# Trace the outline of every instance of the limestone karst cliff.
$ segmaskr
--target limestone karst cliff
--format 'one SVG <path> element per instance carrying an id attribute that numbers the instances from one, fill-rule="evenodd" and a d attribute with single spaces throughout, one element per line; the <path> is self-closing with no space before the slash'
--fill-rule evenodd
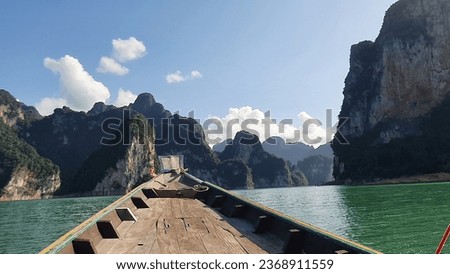
<path id="1" fill-rule="evenodd" d="M 13 128 L 21 127 L 34 121 L 42 118 L 38 111 L 32 106 L 28 106 L 20 102 L 6 90 L 0 89 L 0 121 L 9 126 Z"/>
<path id="2" fill-rule="evenodd" d="M 122 109 L 97 103 L 89 113 L 74 111 L 66 107 L 55 110 L 53 114 L 33 123 L 29 126 L 22 129 L 19 135 L 27 142 L 35 148 L 39 154 L 48 158 L 60 168 L 62 183 L 57 195 L 99 195 L 122 194 L 143 181 L 148 177 L 149 167 L 155 165 L 156 157 L 153 126 L 148 123 L 147 119 L 138 113 L 126 107 Z"/>
<path id="3" fill-rule="evenodd" d="M 239 131 L 236 135 L 231 144 L 227 145 L 222 153 L 220 153 L 219 158 L 224 161 L 232 161 L 242 163 L 249 167 L 247 172 L 252 179 L 251 181 L 255 188 L 278 187 L 284 187 L 303 186 L 308 185 L 308 181 L 302 172 L 296 169 L 292 169 L 288 162 L 264 151 L 262 144 L 257 136 L 245 131 Z"/>
<path id="4" fill-rule="evenodd" d="M 33 108 L 25 106 L 8 93 L 3 104 L 0 104 L 1 131 L 5 132 L 0 138 L 6 145 L 0 148 L 0 180 L 4 200 L 19 199 L 35 199 L 62 195 L 66 196 L 121 195 L 149 178 L 149 168 L 153 167 L 157 170 L 157 155 L 179 154 L 184 156 L 186 166 L 191 174 L 230 189 L 247 189 L 257 187 L 280 187 L 304 185 L 306 181 L 300 171 L 292 173 L 288 163 L 264 152 L 259 142 L 259 149 L 251 148 L 252 159 L 242 159 L 240 153 L 222 160 L 213 152 L 206 141 L 202 126 L 194 119 L 170 113 L 148 93 L 140 94 L 135 102 L 128 106 L 119 108 L 97 102 L 89 112 L 75 111 L 67 107 L 55 109 L 53 114 L 42 118 Z M 241 147 L 244 154 L 246 147 Z"/>
<path id="5" fill-rule="evenodd" d="M 74 177 L 74 182 L 68 192 L 75 193 L 83 191 L 88 195 L 118 195 L 123 194 L 131 190 L 136 186 L 150 179 L 149 174 L 150 168 L 156 170 L 158 164 L 156 158 L 154 129 L 142 115 L 136 115 L 131 119 L 125 122 L 125 127 L 130 129 L 130 136 L 129 140 L 121 140 L 117 143 L 112 145 L 104 145 L 90 155 L 84 162 Z"/>
<path id="6" fill-rule="evenodd" d="M 4 90 L 0 90 L 0 200 L 19 200 L 49 198 L 60 188 L 60 173 L 59 168 L 48 159 L 41 157 L 34 148 L 19 138 L 17 132 L 19 128 L 24 126 L 28 123 L 41 117 L 34 108 L 26 106 L 18 101 L 10 94 Z"/>
<path id="7" fill-rule="evenodd" d="M 228 189 L 249 189 L 257 187 L 261 188 L 266 187 L 283 187 L 303 185 L 307 184 L 306 178 L 299 176 L 290 173 L 288 164 L 283 160 L 267 154 L 261 148 L 255 150 L 262 153 L 252 153 L 252 161 L 247 160 L 243 161 L 239 153 L 231 155 L 225 156 L 225 154 L 218 157 L 211 149 L 205 139 L 205 135 L 202 127 L 195 119 L 191 118 L 183 117 L 177 114 L 172 114 L 164 108 L 161 104 L 157 103 L 151 94 L 145 93 L 138 96 L 135 102 L 129 106 L 130 108 L 143 114 L 154 125 L 156 134 L 156 151 L 158 155 L 170 155 L 175 154 L 184 155 L 185 164 L 191 174 L 204 180 L 208 180 Z M 237 147 L 236 145 L 235 150 L 242 150 L 240 153 L 246 153 L 255 147 Z M 252 165 L 259 161 L 261 165 Z"/>
<path id="8" fill-rule="evenodd" d="M 343 144 L 343 138 L 335 138 L 333 145 L 335 156 L 334 177 L 339 180 L 351 179 L 358 180 L 392 177 L 449 170 L 449 162 L 447 142 L 449 132 L 445 131 L 449 124 L 446 117 L 450 112 L 446 112 L 450 90 L 450 16 L 450 0 L 399 0 L 386 13 L 380 34 L 374 42 L 365 41 L 351 47 L 350 70 L 345 81 L 344 96 L 340 117 L 348 120 L 341 119 L 340 132 L 350 144 Z"/>
<path id="9" fill-rule="evenodd" d="M 92 110 L 87 113 L 74 111 L 66 107 L 60 109 L 56 109 L 52 115 L 43 118 L 33 107 L 29 107 L 19 102 L 8 91 L 0 90 L 0 200 L 15 200 L 49 198 L 58 195 L 103 195 L 122 194 L 149 178 L 149 166 L 156 166 L 156 154 L 154 144 L 154 129 L 141 114 L 126 108 L 118 108 L 100 103 L 95 104 Z M 115 123 L 111 127 L 119 138 L 115 143 L 103 144 L 102 138 L 107 136 L 102 125 L 107 119 Z"/>

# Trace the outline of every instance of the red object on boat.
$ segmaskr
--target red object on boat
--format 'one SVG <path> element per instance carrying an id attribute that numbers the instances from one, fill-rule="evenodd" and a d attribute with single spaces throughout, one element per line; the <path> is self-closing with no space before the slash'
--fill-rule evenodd
<path id="1" fill-rule="evenodd" d="M 450 235 L 450 225 L 449 225 L 446 230 L 438 247 L 435 253 L 436 254 L 440 254 L 442 251 Z"/>

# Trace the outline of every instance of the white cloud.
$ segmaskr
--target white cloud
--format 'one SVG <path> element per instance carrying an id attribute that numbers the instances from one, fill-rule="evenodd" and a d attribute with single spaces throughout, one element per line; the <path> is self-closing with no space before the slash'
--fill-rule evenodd
<path id="1" fill-rule="evenodd" d="M 100 60 L 99 65 L 96 71 L 102 73 L 109 73 L 121 76 L 125 75 L 129 73 L 129 69 L 116 62 L 115 60 L 109 57 L 102 57 Z"/>
<path id="2" fill-rule="evenodd" d="M 186 81 L 186 77 L 182 76 L 180 71 L 176 71 L 178 72 L 168 74 L 165 78 L 167 83 L 171 84 L 174 83 L 179 83 L 185 81 Z"/>
<path id="3" fill-rule="evenodd" d="M 114 59 L 122 63 L 134 60 L 141 58 L 146 55 L 146 48 L 143 42 L 138 40 L 134 37 L 131 37 L 125 40 L 119 39 L 112 39 L 113 51 L 113 55 Z"/>
<path id="4" fill-rule="evenodd" d="M 121 88 L 120 87 L 118 94 L 118 96 L 114 103 L 114 105 L 118 107 L 127 106 L 135 101 L 138 96 L 134 94 L 129 90 L 125 90 Z"/>
<path id="5" fill-rule="evenodd" d="M 109 73 L 121 76 L 125 75 L 129 73 L 129 69 L 119 63 L 123 63 L 141 58 L 146 55 L 146 48 L 143 42 L 138 40 L 134 37 L 131 37 L 125 40 L 119 39 L 112 39 L 113 50 L 112 57 L 108 57 L 104 56 L 100 59 L 98 67 L 96 71 L 100 73 Z"/>
<path id="6" fill-rule="evenodd" d="M 193 79 L 202 78 L 203 76 L 199 71 L 195 70 L 196 71 L 192 71 L 191 74 L 191 79 Z"/>
<path id="7" fill-rule="evenodd" d="M 194 70 L 188 75 L 184 75 L 180 72 L 182 71 L 177 71 L 174 73 L 167 74 L 165 78 L 167 83 L 169 84 L 180 83 L 188 80 L 192 80 L 202 78 L 203 76 L 199 71 L 195 70 Z"/>
<path id="8" fill-rule="evenodd" d="M 45 97 L 47 98 L 43 98 L 40 102 L 36 104 L 36 107 L 40 114 L 45 116 L 50 115 L 53 113 L 54 109 L 63 107 L 63 106 L 67 105 L 67 101 L 65 99 L 61 98 L 53 98 Z"/>
<path id="9" fill-rule="evenodd" d="M 277 136 L 282 137 L 285 141 L 293 143 L 296 142 L 301 142 L 312 146 L 317 147 L 330 141 L 333 137 L 335 128 L 331 129 L 326 130 L 323 126 L 319 126 L 319 122 L 303 111 L 298 116 L 299 120 L 296 121 L 292 120 L 276 121 L 270 117 L 270 112 L 265 113 L 258 109 L 254 109 L 249 106 L 238 108 L 230 108 L 227 115 L 222 118 L 215 116 L 208 117 L 208 121 L 216 121 L 205 129 L 207 140 L 211 145 L 234 137 L 237 132 L 242 130 L 246 130 L 259 136 L 261 142 L 272 136 Z M 217 128 L 217 123 L 224 129 L 220 132 L 216 132 Z M 303 126 L 307 126 L 307 131 L 303 133 Z"/>
<path id="10" fill-rule="evenodd" d="M 54 104 L 59 106 L 62 102 L 66 105 L 75 110 L 79 110 L 86 111 L 92 108 L 93 104 L 97 102 L 106 102 L 110 95 L 108 88 L 100 82 L 96 81 L 83 67 L 77 59 L 71 56 L 67 55 L 57 60 L 48 57 L 44 59 L 44 66 L 59 76 L 61 93 L 61 98 L 45 98 L 37 104 L 43 107 L 46 106 L 50 107 Z"/>

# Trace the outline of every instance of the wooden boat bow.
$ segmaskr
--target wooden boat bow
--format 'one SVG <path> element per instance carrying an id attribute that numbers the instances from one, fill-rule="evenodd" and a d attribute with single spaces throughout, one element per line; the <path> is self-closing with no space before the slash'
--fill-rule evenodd
<path id="1" fill-rule="evenodd" d="M 141 185 L 66 234 L 45 249 L 40 253 L 106 253 L 119 254 L 150 253 L 165 254 L 169 253 L 178 254 L 220 254 L 301 253 L 327 254 L 344 253 L 380 253 L 375 250 L 311 225 L 292 218 L 205 181 L 199 179 L 186 172 L 176 163 L 174 168 L 164 167 L 166 172 Z M 167 161 L 173 165 L 177 161 L 172 157 Z"/>

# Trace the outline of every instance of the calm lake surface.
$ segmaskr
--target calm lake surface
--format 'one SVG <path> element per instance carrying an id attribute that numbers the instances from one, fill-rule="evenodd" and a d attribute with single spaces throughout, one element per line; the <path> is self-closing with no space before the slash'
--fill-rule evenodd
<path id="1" fill-rule="evenodd" d="M 293 217 L 346 237 L 386 253 L 433 253 L 437 246 L 445 229 L 450 222 L 450 183 L 426 184 L 353 187 L 335 186 L 237 191 L 242 195 Z M 0 253 L 36 253 L 77 225 L 118 198 L 119 197 L 93 197 L 91 198 L 79 198 L 10 202 L 0 203 Z M 450 254 L 450 246 L 443 251 Z"/>
<path id="2" fill-rule="evenodd" d="M 303 221 L 325 229 L 386 253 L 434 253 L 445 230 L 450 223 L 450 183 L 441 183 L 437 184 L 425 184 L 351 187 L 341 186 L 311 187 L 305 188 L 268 190 L 240 191 L 242 195 Z M 450 245 L 442 253 L 450 253 Z"/>
<path id="3" fill-rule="evenodd" d="M 119 197 L 91 197 L 87 198 L 73 198 L 7 202 L 0 203 L 0 253 L 27 254 L 37 253 L 74 227 L 81 223 L 85 220 L 117 199 Z"/>

